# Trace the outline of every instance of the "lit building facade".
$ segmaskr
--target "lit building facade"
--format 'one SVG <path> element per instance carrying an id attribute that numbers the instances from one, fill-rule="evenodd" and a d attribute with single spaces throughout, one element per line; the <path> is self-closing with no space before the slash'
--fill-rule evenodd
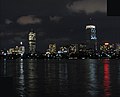
<path id="1" fill-rule="evenodd" d="M 50 58 L 51 57 L 56 57 L 52 55 L 56 55 L 56 44 L 49 44 L 48 48 L 45 54 L 46 57 Z"/>
<path id="2" fill-rule="evenodd" d="M 68 51 L 67 47 L 63 46 L 62 47 L 61 45 L 60 50 L 62 53 L 67 53 Z"/>
<path id="3" fill-rule="evenodd" d="M 61 46 L 58 51 L 57 53 L 60 54 L 64 54 L 68 53 L 68 48 L 64 46 Z"/>
<path id="4" fill-rule="evenodd" d="M 18 54 L 23 55 L 25 52 L 25 45 L 24 47 L 21 41 L 20 44 L 21 45 L 14 47 L 16 48 L 10 48 L 7 52 L 7 54 Z"/>
<path id="5" fill-rule="evenodd" d="M 100 45 L 100 51 L 105 52 L 111 53 L 114 52 L 115 48 L 114 44 L 106 43 L 102 44 L 104 45 Z"/>
<path id="6" fill-rule="evenodd" d="M 97 35 L 96 31 L 96 27 L 93 25 L 87 25 L 86 28 L 86 41 L 87 49 L 97 50 L 97 36 L 96 33 Z"/>
<path id="7" fill-rule="evenodd" d="M 86 51 L 86 44 L 80 44 L 79 47 L 79 51 Z"/>
<path id="8" fill-rule="evenodd" d="M 19 50 L 19 54 L 23 55 L 25 52 L 25 47 L 21 41 L 20 43 Z"/>
<path id="9" fill-rule="evenodd" d="M 32 54 L 36 52 L 36 32 L 35 34 L 32 30 L 30 33 L 29 31 L 29 39 L 28 37 L 29 43 L 29 53 L 33 53 Z"/>
<path id="10" fill-rule="evenodd" d="M 9 48 L 11 49 L 7 50 L 7 54 L 13 54 L 15 52 L 14 49 L 15 48 Z"/>
<path id="11" fill-rule="evenodd" d="M 49 44 L 49 49 L 47 50 L 51 53 L 49 54 L 55 54 L 56 52 L 56 44 Z"/>
<path id="12" fill-rule="evenodd" d="M 69 47 L 69 54 L 74 54 L 78 52 L 78 44 L 71 44 Z"/>

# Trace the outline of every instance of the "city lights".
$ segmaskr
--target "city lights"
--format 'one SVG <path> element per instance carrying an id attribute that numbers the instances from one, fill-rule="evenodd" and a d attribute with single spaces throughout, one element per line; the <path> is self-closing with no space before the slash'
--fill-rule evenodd
<path id="1" fill-rule="evenodd" d="M 28 50 L 30 51 L 26 51 L 24 44 L 21 40 L 20 42 L 17 46 L 9 48 L 9 49 L 5 51 L 6 50 L 0 50 L 0 59 L 15 59 L 19 58 L 38 59 L 88 59 L 86 58 L 93 59 L 110 58 L 115 58 L 119 59 L 120 57 L 120 43 L 112 44 L 108 42 L 103 43 L 98 45 L 97 38 L 96 27 L 93 25 L 87 25 L 86 28 L 86 39 L 84 43 L 78 43 L 80 44 L 74 43 L 76 44 L 63 45 L 59 46 L 55 43 L 51 43 L 49 44 L 47 50 L 46 48 L 46 52 L 38 53 L 37 53 L 38 51 L 36 49 L 37 42 L 36 33 L 33 31 L 28 32 Z"/>

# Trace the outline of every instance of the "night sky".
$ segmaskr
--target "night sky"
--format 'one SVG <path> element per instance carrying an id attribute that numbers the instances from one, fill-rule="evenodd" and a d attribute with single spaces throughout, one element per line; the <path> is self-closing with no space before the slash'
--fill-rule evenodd
<path id="1" fill-rule="evenodd" d="M 27 36 L 30 29 L 33 28 L 34 30 L 37 34 L 37 50 L 40 51 L 45 51 L 47 48 L 49 43 L 55 43 L 59 45 L 63 44 L 74 43 L 80 43 L 85 41 L 85 28 L 86 24 L 92 23 L 96 26 L 97 30 L 97 35 L 99 43 L 100 42 L 120 42 L 120 17 L 118 16 L 107 16 L 107 0 L 0 0 L 0 49 L 6 48 L 7 49 L 16 45 L 17 45 L 21 40 L 26 47 L 27 47 L 28 42 L 27 41 L 28 36 Z M 90 20 L 91 17 L 91 22 Z"/>

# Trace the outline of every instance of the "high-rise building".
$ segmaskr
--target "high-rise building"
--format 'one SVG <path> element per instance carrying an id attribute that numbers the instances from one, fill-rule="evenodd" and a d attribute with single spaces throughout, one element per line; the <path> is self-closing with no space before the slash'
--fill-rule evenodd
<path id="1" fill-rule="evenodd" d="M 96 28 L 94 25 L 87 25 L 86 28 L 86 41 L 87 49 L 97 50 L 97 41 Z"/>
<path id="2" fill-rule="evenodd" d="M 32 54 L 36 52 L 36 33 L 32 31 L 30 31 L 29 34 L 29 39 L 28 37 L 29 43 L 29 53 L 33 53 Z"/>

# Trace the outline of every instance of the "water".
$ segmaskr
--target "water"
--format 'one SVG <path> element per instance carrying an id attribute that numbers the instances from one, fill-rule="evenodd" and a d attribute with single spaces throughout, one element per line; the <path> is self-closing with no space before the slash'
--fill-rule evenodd
<path id="1" fill-rule="evenodd" d="M 94 59 L 76 60 L 36 60 L 30 59 L 26 60 L 22 60 L 18 59 L 20 60 L 1 60 L 0 63 L 0 76 L 2 76 L 13 77 L 16 90 L 16 97 L 120 97 L 120 60 L 112 60 L 104 59 L 98 60 Z"/>

